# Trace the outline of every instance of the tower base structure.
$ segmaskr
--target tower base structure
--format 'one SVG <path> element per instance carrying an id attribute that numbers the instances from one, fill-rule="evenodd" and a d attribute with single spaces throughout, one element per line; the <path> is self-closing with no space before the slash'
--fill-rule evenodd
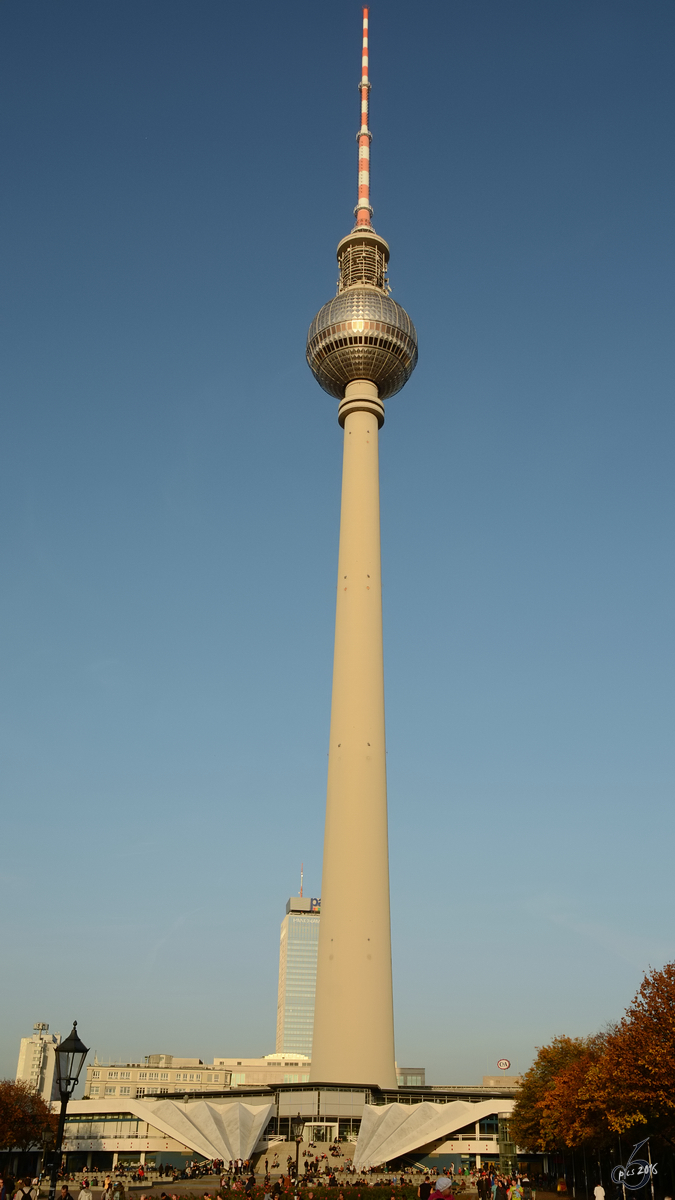
<path id="1" fill-rule="evenodd" d="M 354 1166 L 363 1168 L 419 1162 L 438 1173 L 453 1162 L 455 1168 L 491 1164 L 497 1169 L 503 1144 L 499 1132 L 512 1108 L 517 1087 L 498 1079 L 495 1086 L 401 1086 L 399 1090 L 384 1090 L 357 1084 L 322 1087 L 303 1084 L 240 1086 L 206 1094 L 192 1093 L 173 1100 L 163 1096 L 86 1098 L 69 1103 L 63 1147 L 68 1171 L 81 1166 L 83 1155 L 92 1157 L 88 1167 L 106 1171 L 115 1166 L 120 1153 L 120 1129 L 125 1155 L 151 1162 L 178 1165 L 187 1157 L 224 1158 L 280 1157 L 279 1174 L 286 1170 L 286 1146 L 295 1151 L 293 1127 L 298 1113 L 305 1120 L 304 1143 L 331 1144 L 336 1139 L 353 1144 Z M 475 1130 L 475 1138 L 467 1138 L 467 1125 Z M 139 1121 L 146 1132 L 139 1137 Z"/>

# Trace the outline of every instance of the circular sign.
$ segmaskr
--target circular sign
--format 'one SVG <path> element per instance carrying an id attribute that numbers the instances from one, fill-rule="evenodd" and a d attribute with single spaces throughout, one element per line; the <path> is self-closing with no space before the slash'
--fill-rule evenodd
<path id="1" fill-rule="evenodd" d="M 497 1065 L 499 1069 L 504 1071 L 508 1069 L 511 1065 L 510 1060 L 505 1058 L 498 1060 Z"/>

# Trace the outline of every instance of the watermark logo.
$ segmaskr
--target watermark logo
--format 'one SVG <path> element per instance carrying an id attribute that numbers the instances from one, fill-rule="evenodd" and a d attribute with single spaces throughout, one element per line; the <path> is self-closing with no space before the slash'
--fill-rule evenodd
<path id="1" fill-rule="evenodd" d="M 611 1177 L 613 1182 L 631 1191 L 642 1189 L 657 1173 L 657 1164 L 653 1164 L 649 1161 L 636 1157 L 638 1151 L 650 1141 L 648 1137 L 633 1146 L 632 1152 L 625 1166 L 620 1164 L 613 1168 Z"/>

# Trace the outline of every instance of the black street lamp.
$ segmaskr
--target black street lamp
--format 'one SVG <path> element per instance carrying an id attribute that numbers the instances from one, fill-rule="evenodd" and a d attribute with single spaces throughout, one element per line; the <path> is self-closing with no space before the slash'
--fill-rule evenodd
<path id="1" fill-rule="evenodd" d="M 71 1034 L 55 1048 L 56 1068 L 56 1080 L 61 1102 L 61 1107 L 50 1179 L 49 1200 L 54 1200 L 56 1191 L 58 1170 L 61 1159 L 67 1104 L 76 1087 L 88 1050 L 77 1035 L 77 1022 L 74 1021 Z"/>
<path id="2" fill-rule="evenodd" d="M 303 1140 L 303 1135 L 305 1122 L 299 1112 L 296 1118 L 292 1119 L 291 1124 L 291 1133 L 296 1143 L 296 1169 L 295 1174 L 296 1184 L 299 1177 L 299 1149 L 300 1145 Z"/>

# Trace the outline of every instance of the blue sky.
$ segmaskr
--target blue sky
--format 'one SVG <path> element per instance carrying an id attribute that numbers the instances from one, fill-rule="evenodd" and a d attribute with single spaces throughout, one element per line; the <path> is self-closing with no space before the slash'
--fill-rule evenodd
<path id="1" fill-rule="evenodd" d="M 4 1019 L 0 1031 L 0 1075 L 14 1074 L 19 1040 L 39 1019 L 66 1033 L 73 1018 L 99 1056 L 255 1054 L 274 1050 L 279 923 L 304 861 L 307 893 L 320 892 L 341 455 L 335 403 L 318 389 L 303 360 L 307 325 L 335 289 L 335 244 L 351 227 L 356 190 L 360 8 L 355 2 L 237 5 L 221 0 L 51 4 L 6 0 L 1 9 L 0 133 L 3 168 L 1 550 Z M 390 281 L 419 329 L 420 364 L 405 391 L 389 403 L 381 443 L 383 557 L 395 1006 L 398 1062 L 425 1065 L 433 1082 L 476 1082 L 506 1055 L 520 1071 L 555 1033 L 589 1033 L 621 1015 L 646 969 L 673 959 L 673 365 L 675 10 L 670 2 L 433 0 L 422 8 L 381 0 L 371 8 L 372 194 L 375 228 L 391 242 Z"/>

